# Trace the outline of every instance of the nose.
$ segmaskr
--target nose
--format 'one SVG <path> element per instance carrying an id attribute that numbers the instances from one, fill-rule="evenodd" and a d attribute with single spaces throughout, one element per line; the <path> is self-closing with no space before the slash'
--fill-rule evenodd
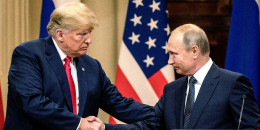
<path id="1" fill-rule="evenodd" d="M 171 65 L 175 64 L 174 63 L 174 56 L 171 54 L 169 54 L 168 64 Z"/>
<path id="2" fill-rule="evenodd" d="M 85 43 L 87 44 L 91 44 L 92 43 L 91 34 L 92 33 L 88 33 L 86 36 Z"/>

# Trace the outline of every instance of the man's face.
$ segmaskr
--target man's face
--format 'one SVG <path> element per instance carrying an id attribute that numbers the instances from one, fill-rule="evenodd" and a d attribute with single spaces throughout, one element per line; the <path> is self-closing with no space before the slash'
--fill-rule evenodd
<path id="1" fill-rule="evenodd" d="M 59 43 L 59 48 L 60 46 L 61 50 L 65 52 L 65 54 L 66 54 L 71 57 L 77 57 L 83 55 L 85 55 L 87 52 L 87 50 L 92 41 L 91 38 L 91 31 L 89 31 L 86 29 L 80 29 L 76 30 L 70 31 L 59 30 L 61 31 L 57 39 L 58 39 Z"/>
<path id="2" fill-rule="evenodd" d="M 194 56 L 191 49 L 189 51 L 185 50 L 185 48 L 183 44 L 182 43 L 182 35 L 177 33 L 178 34 L 172 34 L 170 38 L 169 39 L 167 46 L 167 49 L 169 53 L 169 57 L 168 64 L 173 66 L 177 73 L 183 75 L 192 75 L 195 68 L 195 64 L 193 56 Z"/>

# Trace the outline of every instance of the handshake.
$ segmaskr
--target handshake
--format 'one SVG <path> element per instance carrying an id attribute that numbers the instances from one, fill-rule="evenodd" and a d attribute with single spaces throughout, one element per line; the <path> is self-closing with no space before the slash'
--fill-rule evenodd
<path id="1" fill-rule="evenodd" d="M 78 130 L 104 130 L 105 128 L 105 126 L 102 121 L 98 118 L 94 116 L 89 116 L 85 118 L 81 118 L 81 122 L 78 128 Z"/>

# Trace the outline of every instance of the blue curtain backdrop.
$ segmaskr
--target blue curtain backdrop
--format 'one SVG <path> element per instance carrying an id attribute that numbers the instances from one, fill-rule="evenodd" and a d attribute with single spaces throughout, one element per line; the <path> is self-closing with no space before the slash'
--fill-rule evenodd
<path id="1" fill-rule="evenodd" d="M 233 3 L 232 14 L 230 26 L 229 36 L 226 57 L 225 68 L 232 71 L 239 72 L 247 76 L 250 80 L 252 84 L 255 96 L 257 100 L 258 106 L 260 109 L 260 32 L 259 11 L 259 7 L 255 0 L 234 0 Z"/>
<path id="2" fill-rule="evenodd" d="M 46 28 L 48 23 L 50 19 L 50 16 L 52 12 L 55 8 L 54 4 L 52 0 L 42 0 L 42 4 L 41 17 L 40 33 L 39 37 L 42 38 L 47 37 L 48 35 L 47 30 Z"/>

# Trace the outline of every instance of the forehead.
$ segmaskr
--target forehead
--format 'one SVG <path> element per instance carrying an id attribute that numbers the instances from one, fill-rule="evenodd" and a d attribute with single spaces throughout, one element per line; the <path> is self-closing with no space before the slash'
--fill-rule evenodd
<path id="1" fill-rule="evenodd" d="M 172 34 L 169 39 L 168 42 L 167 46 L 166 46 L 168 50 L 173 50 L 177 49 L 184 48 L 184 47 L 182 43 L 182 35 L 178 34 Z"/>

